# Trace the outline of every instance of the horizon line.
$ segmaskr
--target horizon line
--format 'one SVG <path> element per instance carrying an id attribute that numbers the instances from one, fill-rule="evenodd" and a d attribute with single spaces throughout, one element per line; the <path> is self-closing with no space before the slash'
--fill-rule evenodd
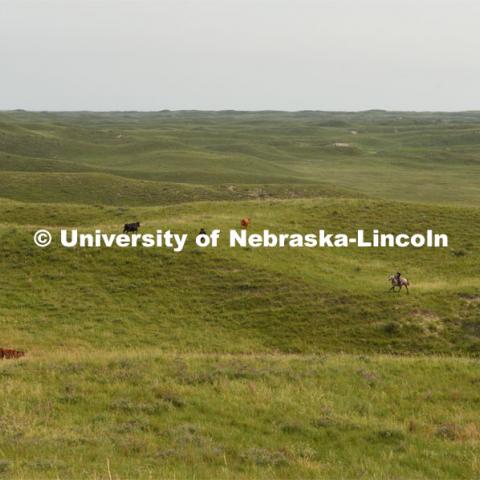
<path id="1" fill-rule="evenodd" d="M 150 110 L 136 109 L 103 110 L 81 109 L 64 110 L 48 109 L 31 109 L 17 108 L 15 109 L 0 109 L 0 113 L 94 113 L 103 114 L 108 113 L 112 114 L 119 113 L 216 113 L 287 113 L 291 114 L 302 113 L 320 113 L 343 114 L 354 114 L 378 112 L 379 113 L 389 113 L 406 114 L 419 113 L 442 114 L 453 114 L 480 113 L 480 109 L 464 110 L 393 110 L 378 108 L 374 108 L 358 110 L 333 110 L 311 109 L 288 110 L 276 109 L 214 109 L 198 109 L 194 108 L 190 109 L 154 109 Z"/>

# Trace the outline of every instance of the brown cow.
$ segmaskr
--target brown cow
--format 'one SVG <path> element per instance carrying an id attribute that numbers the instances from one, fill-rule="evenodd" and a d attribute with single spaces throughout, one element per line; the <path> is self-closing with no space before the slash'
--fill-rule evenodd
<path id="1" fill-rule="evenodd" d="M 16 350 L 14 349 L 8 349 L 0 348 L 0 358 L 2 359 L 6 359 L 19 358 L 25 356 L 25 352 Z"/>
<path id="2" fill-rule="evenodd" d="M 244 217 L 241 221 L 241 227 L 244 228 L 248 228 L 248 227 L 250 224 L 251 223 L 250 218 L 246 217 Z"/>

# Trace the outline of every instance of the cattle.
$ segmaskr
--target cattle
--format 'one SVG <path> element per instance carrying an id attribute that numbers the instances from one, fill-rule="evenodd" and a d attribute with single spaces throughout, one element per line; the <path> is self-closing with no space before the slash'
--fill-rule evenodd
<path id="1" fill-rule="evenodd" d="M 248 227 L 250 224 L 251 223 L 250 218 L 246 217 L 244 217 L 241 221 L 241 227 L 244 228 L 248 228 Z"/>
<path id="2" fill-rule="evenodd" d="M 25 356 L 25 352 L 16 350 L 14 349 L 8 349 L 0 348 L 0 359 L 8 359 L 19 358 Z"/>
<path id="3" fill-rule="evenodd" d="M 124 226 L 123 233 L 134 233 L 138 232 L 138 228 L 140 227 L 140 223 L 138 222 L 134 223 L 132 223 L 126 224 Z"/>

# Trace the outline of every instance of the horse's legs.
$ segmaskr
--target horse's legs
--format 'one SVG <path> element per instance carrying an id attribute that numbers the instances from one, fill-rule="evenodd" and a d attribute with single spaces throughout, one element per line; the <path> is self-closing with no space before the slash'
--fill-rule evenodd
<path id="1" fill-rule="evenodd" d="M 409 294 L 409 290 L 407 285 L 405 285 L 405 286 L 407 293 L 408 294 Z"/>

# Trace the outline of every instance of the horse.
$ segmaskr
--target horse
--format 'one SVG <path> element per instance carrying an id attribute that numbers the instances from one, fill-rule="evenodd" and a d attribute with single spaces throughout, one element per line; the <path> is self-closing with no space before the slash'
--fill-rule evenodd
<path id="1" fill-rule="evenodd" d="M 409 290 L 408 288 L 410 284 L 410 283 L 407 278 L 402 277 L 398 278 L 394 275 L 389 275 L 388 279 L 391 283 L 392 287 L 391 285 L 390 291 L 395 291 L 395 287 L 399 287 L 398 293 L 400 293 L 402 287 L 405 287 L 407 294 L 409 294 Z"/>
<path id="2" fill-rule="evenodd" d="M 124 233 L 134 232 L 134 233 L 138 232 L 138 228 L 140 227 L 140 223 L 138 222 L 134 223 L 126 224 L 124 226 L 123 233 L 126 234 Z"/>

